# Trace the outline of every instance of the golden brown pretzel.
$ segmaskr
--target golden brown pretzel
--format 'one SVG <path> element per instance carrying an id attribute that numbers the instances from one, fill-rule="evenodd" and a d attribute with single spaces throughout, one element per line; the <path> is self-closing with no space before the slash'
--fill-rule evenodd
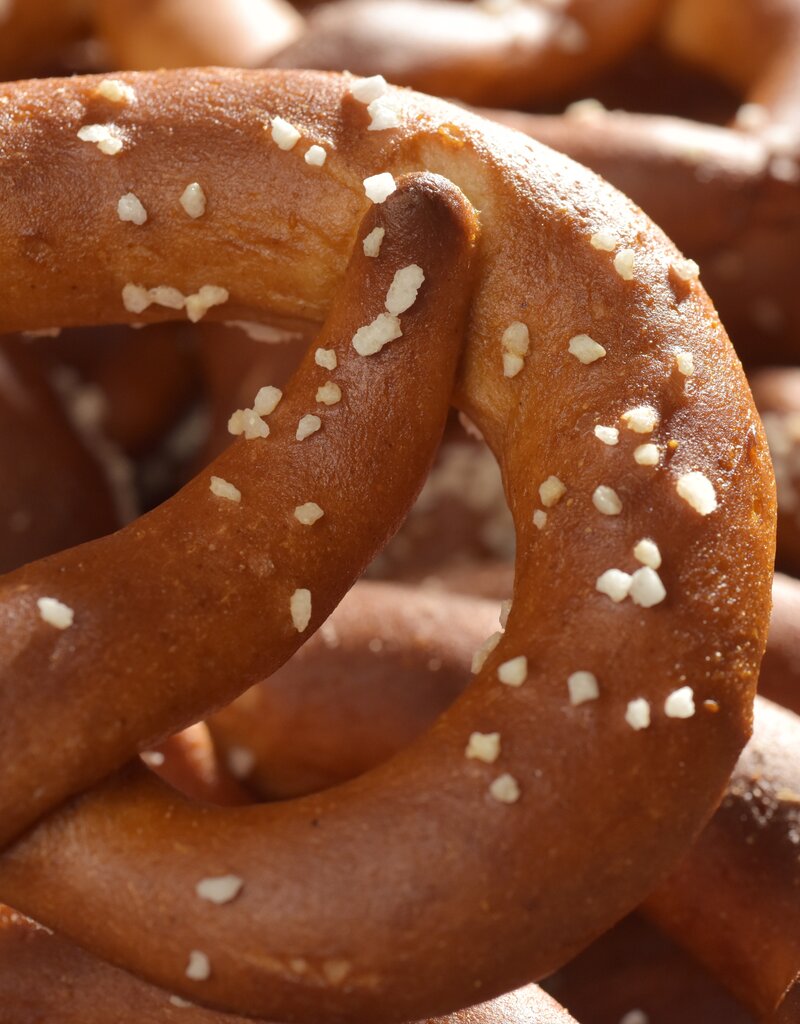
<path id="1" fill-rule="evenodd" d="M 112 959 L 185 995 L 242 1012 L 310 1020 L 419 1017 L 502 991 L 552 968 L 637 901 L 683 850 L 711 810 L 749 729 L 751 696 L 767 623 L 775 505 L 763 438 L 738 364 L 702 287 L 683 278 L 679 254 L 634 206 L 590 173 L 555 154 L 428 97 L 390 93 L 402 123 L 387 133 L 368 133 L 369 115 L 345 77 L 212 71 L 124 77 L 134 96 L 114 107 L 98 77 L 5 87 L 0 155 L 1 251 L 6 293 L 0 328 L 120 319 L 122 288 L 137 319 L 175 315 L 132 300 L 191 295 L 190 313 L 229 292 L 221 316 L 255 318 L 260 310 L 317 317 L 335 300 L 322 347 L 337 349 L 343 402 L 309 444 L 293 434 L 322 380 L 312 352 L 270 420 L 269 444 L 239 442 L 212 469 L 243 492 L 235 530 L 204 475 L 156 512 L 102 544 L 67 553 L 3 580 L 3 711 L 15 708 L 15 731 L 4 738 L 3 827 L 8 838 L 50 812 L 0 862 L 0 897 Z M 471 316 L 453 399 L 479 426 L 501 462 L 519 541 L 515 603 L 504 636 L 467 693 L 428 736 L 383 769 L 320 796 L 255 813 L 193 807 L 136 770 L 123 771 L 55 812 L 55 804 L 101 779 L 135 751 L 274 669 L 324 617 L 410 502 L 444 416 L 468 297 Z M 382 311 L 395 273 L 423 262 L 426 286 L 402 318 L 403 342 L 365 360 L 351 340 Z M 459 192 L 438 179 L 413 178 L 358 228 L 367 177 L 422 167 L 452 177 L 481 211 L 481 248 L 474 291 L 467 283 L 474 221 Z M 198 903 L 185 874 L 216 875 L 225 864 L 246 879 L 242 896 L 217 916 Z M 210 206 L 195 222 L 175 206 L 201 141 L 216 158 L 199 168 Z M 153 214 L 128 247 L 115 210 L 122 189 L 134 191 Z M 57 634 L 35 614 L 37 595 L 47 593 L 76 611 L 71 633 Z M 490 766 L 463 756 L 471 733 L 489 728 L 505 739 L 500 762 Z M 577 670 L 598 674 L 600 699 L 571 708 L 565 681 Z M 322 530 L 290 530 L 292 511 L 312 491 L 326 513 Z M 116 127 L 91 136 L 124 140 L 115 157 L 78 138 L 81 128 L 113 118 Z M 663 547 L 663 595 L 650 544 L 637 550 L 650 571 L 638 570 L 632 548 L 650 536 Z M 386 230 L 378 259 L 361 251 L 378 220 Z M 85 864 L 84 838 L 103 865 L 103 887 Z M 151 906 L 173 921 L 154 942 Z M 324 169 L 303 161 L 310 144 L 326 149 Z M 203 850 L 175 862 L 174 850 L 191 848 L 201 826 Z M 290 616 L 293 594 L 312 591 L 311 620 L 299 600 Z M 83 261 L 83 302 L 76 306 L 72 284 Z M 569 745 L 553 733 L 552 721 L 569 723 Z M 107 254 L 104 266 L 85 264 L 89 250 Z M 463 956 L 455 969 L 447 949 L 458 939 Z M 97 212 L 77 234 L 77 212 Z M 595 244 L 613 231 L 616 253 Z M 637 601 L 613 602 L 630 584 Z M 341 923 L 359 917 L 358 938 Z M 312 840 L 314 868 L 300 854 Z M 674 637 L 684 653 L 676 675 Z M 185 975 L 189 952 L 201 957 Z"/>
<path id="2" fill-rule="evenodd" d="M 254 766 L 247 779 L 265 796 L 289 797 L 300 790 L 291 769 L 296 763 L 316 764 L 316 774 L 307 787 L 331 785 L 391 755 L 401 745 L 392 729 L 398 716 L 411 736 L 425 730 L 467 677 L 470 658 L 462 648 L 477 645 L 498 603 L 436 595 L 437 615 L 430 622 L 432 598 L 385 584 L 358 584 L 312 643 L 279 673 L 211 720 L 212 731 L 226 753 L 249 754 Z M 762 699 L 756 733 L 737 766 L 723 804 L 680 869 L 646 904 L 649 912 L 731 989 L 761 1019 L 771 1018 L 800 967 L 800 860 L 800 718 Z M 777 577 L 772 628 L 760 684 L 772 695 L 778 681 L 789 706 L 800 707 L 800 616 L 797 612 L 800 583 Z M 652 981 L 633 959 L 629 981 L 639 978 L 626 997 L 626 985 L 610 988 L 610 1005 L 634 1007 Z M 547 987 L 583 1020 L 586 1002 L 553 982 Z M 794 693 L 787 686 L 787 619 L 793 625 Z M 371 744 L 365 746 L 357 720 L 362 713 L 373 723 Z M 408 695 L 408 662 L 415 663 L 415 693 Z M 308 699 L 312 721 L 292 712 Z M 282 732 L 291 733 L 292 747 L 278 738 Z M 365 761 L 354 763 L 352 750 L 358 750 Z"/>
<path id="3" fill-rule="evenodd" d="M 0 906 L 0 1024 L 30 1024 L 34 1021 L 45 1021 L 49 1024 L 143 1024 L 244 1024 L 251 1019 L 211 1010 L 181 1000 L 91 956 L 81 949 L 10 910 Z M 424 1024 L 575 1024 L 573 1018 L 539 987 L 531 985 L 486 1004 L 461 1011 Z"/>
<path id="4" fill-rule="evenodd" d="M 731 128 L 704 126 L 687 120 L 581 109 L 576 116 L 554 119 L 500 111 L 494 116 L 589 165 L 637 201 L 703 269 L 704 280 L 738 349 L 748 363 L 796 362 L 800 312 L 791 266 L 800 238 L 800 135 L 797 125 L 800 75 L 800 4 L 795 0 L 676 0 L 665 8 L 663 43 L 673 53 L 716 74 L 737 88 L 743 101 Z"/>

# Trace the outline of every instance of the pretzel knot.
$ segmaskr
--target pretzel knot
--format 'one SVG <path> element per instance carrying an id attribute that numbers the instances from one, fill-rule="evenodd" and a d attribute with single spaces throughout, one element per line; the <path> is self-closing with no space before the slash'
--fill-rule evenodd
<path id="1" fill-rule="evenodd" d="M 328 316 L 319 339 L 283 396 L 266 387 L 232 425 L 245 436 L 173 499 L 117 534 L 24 567 L 1 580 L 2 738 L 0 899 L 94 952 L 193 1001 L 278 1021 L 416 1020 L 489 998 L 553 969 L 645 896 L 683 852 L 711 813 L 749 732 L 754 685 L 767 627 L 775 519 L 773 482 L 764 440 L 740 367 L 706 295 L 663 234 L 621 194 L 566 158 L 442 102 L 390 89 L 385 95 L 399 122 L 392 132 L 372 132 L 362 82 L 339 75 L 208 70 L 13 84 L 0 91 L 0 260 L 5 275 L 0 330 L 189 317 Z M 519 543 L 514 598 L 504 631 L 478 654 L 472 685 L 424 737 L 374 772 L 318 795 L 261 808 L 215 808 L 191 803 L 128 761 L 136 752 L 222 704 L 281 664 L 321 623 L 398 524 L 423 481 L 450 401 L 476 422 L 499 461 Z"/>

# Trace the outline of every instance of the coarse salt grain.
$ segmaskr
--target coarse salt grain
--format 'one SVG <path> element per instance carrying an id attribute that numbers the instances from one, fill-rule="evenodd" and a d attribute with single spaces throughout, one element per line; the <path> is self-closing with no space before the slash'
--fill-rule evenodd
<path id="1" fill-rule="evenodd" d="M 363 251 L 365 256 L 372 258 L 378 257 L 385 234 L 385 228 L 379 226 L 372 229 L 364 238 L 362 244 Z"/>
<path id="2" fill-rule="evenodd" d="M 524 361 L 523 357 L 505 351 L 502 355 L 503 376 L 510 379 L 515 377 L 521 372 L 524 367 Z"/>
<path id="3" fill-rule="evenodd" d="M 102 79 L 95 91 L 97 95 L 111 102 L 120 104 L 127 103 L 135 103 L 137 98 L 134 89 L 129 85 L 118 79 Z"/>
<path id="4" fill-rule="evenodd" d="M 713 484 L 705 475 L 698 471 L 693 471 L 679 476 L 676 485 L 679 496 L 687 502 L 695 511 L 704 516 L 713 512 L 718 506 L 715 490 Z"/>
<path id="5" fill-rule="evenodd" d="M 132 283 L 128 283 L 123 287 L 122 294 L 122 299 L 124 307 L 127 311 L 137 314 L 142 312 L 148 308 L 151 302 L 147 289 L 142 286 L 136 285 Z"/>
<path id="6" fill-rule="evenodd" d="M 505 329 L 501 339 L 503 371 L 505 377 L 513 378 L 521 371 L 524 365 L 524 357 L 528 354 L 530 343 L 529 328 L 522 322 L 514 321 Z"/>
<path id="7" fill-rule="evenodd" d="M 294 511 L 294 516 L 297 521 L 304 525 L 310 526 L 317 522 L 324 514 L 322 509 L 316 502 L 308 502 L 296 507 Z"/>
<path id="8" fill-rule="evenodd" d="M 210 483 L 210 490 L 214 495 L 236 503 L 240 503 L 242 495 L 238 488 L 229 482 L 217 476 L 211 476 Z"/>
<path id="9" fill-rule="evenodd" d="M 595 508 L 604 515 L 611 516 L 619 515 L 622 510 L 622 503 L 617 493 L 612 488 L 605 485 L 600 485 L 595 490 L 592 496 L 592 501 Z"/>
<path id="10" fill-rule="evenodd" d="M 63 602 L 51 597 L 42 597 L 37 600 L 37 605 L 41 619 L 46 623 L 60 630 L 64 630 L 73 625 L 74 617 L 74 610 Z"/>
<path id="11" fill-rule="evenodd" d="M 566 492 L 566 487 L 556 476 L 551 475 L 539 486 L 539 493 L 540 499 L 545 508 L 549 508 L 555 506 L 560 500 Z"/>
<path id="12" fill-rule="evenodd" d="M 296 432 L 296 440 L 301 441 L 320 430 L 321 426 L 321 420 L 318 416 L 311 414 L 306 414 L 299 420 Z"/>
<path id="13" fill-rule="evenodd" d="M 380 352 L 386 344 L 402 336 L 402 331 L 398 317 L 388 313 L 381 313 L 371 323 L 360 328 L 353 337 L 352 344 L 355 350 L 362 356 L 369 356 Z"/>
<path id="14" fill-rule="evenodd" d="M 317 348 L 315 352 L 315 364 L 330 371 L 336 370 L 338 364 L 338 360 L 336 352 L 330 349 Z"/>
<path id="15" fill-rule="evenodd" d="M 257 415 L 262 416 L 270 415 L 281 401 L 283 394 L 279 388 L 272 386 L 265 386 L 260 388 L 255 397 L 253 409 Z"/>
<path id="16" fill-rule="evenodd" d="M 189 962 L 185 971 L 186 977 L 192 980 L 199 981 L 207 980 L 210 976 L 211 972 L 209 958 L 204 952 L 196 950 L 191 950 L 189 957 Z"/>
<path id="17" fill-rule="evenodd" d="M 327 152 L 322 146 L 315 144 L 308 149 L 304 155 L 304 160 L 309 166 L 320 167 L 325 164 L 327 157 Z"/>
<path id="18" fill-rule="evenodd" d="M 204 215 L 206 208 L 206 197 L 201 185 L 197 182 L 191 182 L 184 190 L 179 199 L 179 203 L 187 215 L 193 219 L 197 219 Z"/>
<path id="19" fill-rule="evenodd" d="M 120 128 L 112 124 L 105 125 L 97 124 L 81 126 L 77 133 L 77 137 L 82 141 L 95 144 L 100 151 L 107 155 L 115 155 L 121 151 L 124 145 L 124 137 Z"/>
<path id="20" fill-rule="evenodd" d="M 609 252 L 614 251 L 618 244 L 618 239 L 616 235 L 610 231 L 606 230 L 602 230 L 593 234 L 590 239 L 590 243 L 592 247 L 600 251 L 604 251 Z"/>
<path id="21" fill-rule="evenodd" d="M 465 750 L 465 758 L 479 760 L 486 763 L 493 763 L 498 759 L 500 752 L 500 736 L 498 732 L 490 733 L 472 732 Z"/>
<path id="22" fill-rule="evenodd" d="M 651 406 L 639 406 L 631 409 L 622 414 L 621 419 L 631 431 L 642 434 L 650 433 L 657 427 L 659 420 L 658 413 Z"/>
<path id="23" fill-rule="evenodd" d="M 489 636 L 473 655 L 471 665 L 471 671 L 474 675 L 481 671 L 488 657 L 494 650 L 502 639 L 503 633 L 498 631 Z"/>
<path id="24" fill-rule="evenodd" d="M 194 1005 L 191 1002 L 178 996 L 173 994 L 169 998 L 169 1003 L 174 1006 L 180 1008 L 190 1008 Z"/>
<path id="25" fill-rule="evenodd" d="M 628 281 L 632 280 L 634 276 L 635 260 L 635 252 L 630 248 L 619 250 L 616 254 L 613 261 L 615 270 L 623 280 Z"/>
<path id="26" fill-rule="evenodd" d="M 518 783 L 512 775 L 506 773 L 493 780 L 489 787 L 489 792 L 492 798 L 498 802 L 507 804 L 511 804 L 518 801 L 520 797 L 520 788 Z"/>
<path id="27" fill-rule="evenodd" d="M 607 596 L 615 603 L 620 603 L 629 595 L 632 579 L 631 575 L 618 569 L 608 569 L 596 579 L 596 590 Z"/>
<path id="28" fill-rule="evenodd" d="M 361 79 L 351 85 L 349 91 L 353 98 L 366 105 L 386 94 L 388 90 L 388 85 L 385 78 L 380 74 Z"/>
<path id="29" fill-rule="evenodd" d="M 667 717 L 681 719 L 687 719 L 693 717 L 695 713 L 695 707 L 693 689 L 687 685 L 674 691 L 666 698 L 664 708 Z"/>
<path id="30" fill-rule="evenodd" d="M 119 219 L 124 222 L 130 222 L 136 225 L 143 225 L 147 220 L 147 213 L 143 205 L 136 195 L 129 192 L 124 195 L 118 200 L 117 209 Z"/>
<path id="31" fill-rule="evenodd" d="M 268 437 L 270 432 L 268 426 L 253 409 L 242 409 L 234 412 L 228 420 L 228 431 L 235 436 L 243 435 L 246 440 L 251 440 Z"/>
<path id="32" fill-rule="evenodd" d="M 222 287 L 211 285 L 204 285 L 195 293 L 186 297 L 185 303 L 188 319 L 193 323 L 199 322 L 210 308 L 223 304 L 229 300 L 229 291 Z"/>
<path id="33" fill-rule="evenodd" d="M 506 628 L 508 620 L 513 604 L 512 599 L 502 600 L 500 607 L 499 618 L 500 625 L 502 629 Z"/>
<path id="34" fill-rule="evenodd" d="M 700 268 L 696 261 L 689 259 L 677 259 L 671 263 L 671 269 L 679 279 L 685 282 L 689 282 L 699 278 Z"/>
<path id="35" fill-rule="evenodd" d="M 633 453 L 634 460 L 638 465 L 645 466 L 654 466 L 659 463 L 660 455 L 658 447 L 652 443 L 637 446 Z"/>
<path id="36" fill-rule="evenodd" d="M 594 435 L 603 443 L 609 446 L 614 446 L 618 444 L 619 438 L 619 430 L 614 427 L 599 425 L 594 427 Z"/>
<path id="37" fill-rule="evenodd" d="M 692 353 L 684 350 L 679 350 L 676 354 L 676 363 L 678 371 L 683 375 L 688 377 L 693 375 L 694 371 L 694 362 Z"/>
<path id="38" fill-rule="evenodd" d="M 662 560 L 660 551 L 656 543 L 652 540 L 648 538 L 643 538 L 634 546 L 633 551 L 634 557 L 642 564 L 656 570 L 661 566 Z"/>
<path id="39" fill-rule="evenodd" d="M 365 178 L 363 182 L 365 194 L 374 204 L 381 204 L 392 194 L 396 191 L 397 185 L 394 178 L 390 172 L 385 172 Z"/>
<path id="40" fill-rule="evenodd" d="M 411 264 L 397 271 L 389 288 L 385 303 L 385 308 L 390 315 L 398 316 L 407 311 L 416 301 L 419 289 L 425 279 L 422 268 L 415 264 Z"/>
<path id="41" fill-rule="evenodd" d="M 578 706 L 586 702 L 596 700 L 599 696 L 599 688 L 597 678 L 593 673 L 586 671 L 578 671 L 573 673 L 568 677 L 567 682 L 570 702 L 572 706 Z"/>
<path id="42" fill-rule="evenodd" d="M 650 706 L 648 701 L 643 698 L 638 698 L 628 703 L 625 715 L 625 721 L 633 730 L 638 731 L 648 728 L 651 720 Z"/>
<path id="43" fill-rule="evenodd" d="M 342 396 L 341 388 L 335 382 L 329 381 L 317 389 L 316 396 L 316 401 L 329 406 L 337 404 L 341 400 Z"/>
<path id="44" fill-rule="evenodd" d="M 533 514 L 533 522 L 535 527 L 540 530 L 544 529 L 547 521 L 547 514 L 545 511 L 536 509 Z"/>
<path id="45" fill-rule="evenodd" d="M 504 350 L 520 356 L 524 356 L 528 353 L 530 344 L 530 335 L 528 326 L 524 323 L 519 321 L 514 321 L 505 328 L 501 340 L 501 345 Z"/>
<path id="46" fill-rule="evenodd" d="M 606 355 L 606 349 L 586 334 L 581 334 L 571 338 L 568 344 L 568 349 L 571 355 L 577 358 L 583 365 L 588 365 L 602 358 Z"/>
<path id="47" fill-rule="evenodd" d="M 379 97 L 368 104 L 367 111 L 370 117 L 370 122 L 368 126 L 368 131 L 382 131 L 398 127 L 401 122 L 400 112 L 395 105 L 397 99 L 390 97 Z"/>
<path id="48" fill-rule="evenodd" d="M 244 884 L 243 879 L 233 874 L 205 878 L 196 883 L 195 890 L 198 897 L 218 905 L 229 903 L 239 894 Z"/>
<path id="49" fill-rule="evenodd" d="M 666 596 L 666 590 L 657 572 L 649 566 L 643 566 L 632 574 L 629 592 L 632 601 L 640 607 L 649 608 L 663 601 Z"/>
<path id="50" fill-rule="evenodd" d="M 277 116 L 270 119 L 271 131 L 271 137 L 281 150 L 286 151 L 290 151 L 301 138 L 301 134 L 295 126 L 280 116 Z"/>
<path id="51" fill-rule="evenodd" d="M 497 675 L 500 682 L 506 685 L 514 687 L 520 687 L 525 683 L 528 673 L 528 666 L 527 657 L 523 655 L 511 659 L 499 665 L 497 671 Z"/>
<path id="52" fill-rule="evenodd" d="M 311 594 L 309 590 L 301 588 L 295 590 L 290 599 L 290 610 L 292 622 L 297 632 L 301 633 L 305 631 L 309 624 L 312 611 Z"/>

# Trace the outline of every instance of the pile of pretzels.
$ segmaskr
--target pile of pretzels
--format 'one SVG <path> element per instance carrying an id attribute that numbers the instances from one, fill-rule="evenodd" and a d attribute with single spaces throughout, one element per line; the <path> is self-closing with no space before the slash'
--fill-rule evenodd
<path id="1" fill-rule="evenodd" d="M 800 1024 L 800 286 L 800 0 L 84 0 L 0 0 L 0 825 L 0 1024 L 675 1024 Z"/>

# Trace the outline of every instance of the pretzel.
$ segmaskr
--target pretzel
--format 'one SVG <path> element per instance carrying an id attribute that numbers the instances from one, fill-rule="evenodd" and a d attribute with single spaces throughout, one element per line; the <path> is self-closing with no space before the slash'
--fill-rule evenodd
<path id="1" fill-rule="evenodd" d="M 3 1024 L 29 1024 L 33 1020 L 47 1020 L 47 1024 L 118 1024 L 241 1024 L 253 1020 L 202 1008 L 169 995 L 121 970 L 94 958 L 79 948 L 8 909 L 0 907 L 0 994 Z M 432 1021 L 427 1024 L 575 1024 L 573 1018 L 542 990 L 533 985 L 485 1004 Z"/>
<path id="2" fill-rule="evenodd" d="M 347 399 L 326 411 L 314 398 L 327 379 L 312 352 L 269 421 L 270 439 L 241 441 L 172 501 L 111 538 L 27 567 L 4 580 L 0 722 L 9 723 L 0 820 L 11 847 L 0 862 L 0 899 L 180 996 L 241 1013 L 300 1020 L 406 1019 L 449 1011 L 547 973 L 638 901 L 679 856 L 712 810 L 749 730 L 750 703 L 768 620 L 775 500 L 765 444 L 740 368 L 705 294 L 666 239 L 631 203 L 581 167 L 444 103 L 390 90 L 382 100 L 398 113 L 398 128 L 371 134 L 363 87 L 342 76 L 209 71 L 126 76 L 111 90 L 93 77 L 4 87 L 0 241 L 6 293 L 0 330 L 121 319 L 123 292 L 131 319 L 173 318 L 179 292 L 190 313 L 256 320 L 259 311 L 316 318 L 333 305 L 320 347 L 338 354 L 334 381 Z M 193 806 L 135 766 L 108 776 L 134 753 L 269 674 L 317 627 L 397 523 L 421 483 L 450 399 L 474 421 L 501 462 L 520 545 L 514 603 L 504 634 L 466 694 L 428 735 L 385 767 L 329 793 L 254 812 Z M 475 222 L 460 193 L 439 179 L 412 177 L 358 226 L 369 196 L 385 199 L 397 174 L 422 167 L 451 177 L 482 213 L 476 284 L 468 282 Z M 245 888 L 222 914 L 209 914 L 191 880 L 234 872 Z M 216 157 L 197 170 L 209 206 L 201 217 L 184 216 L 178 203 L 200 143 Z M 369 357 L 388 303 L 400 311 L 403 341 Z M 503 737 L 497 764 L 464 757 L 471 734 L 492 731 Z M 566 681 L 576 671 L 597 674 L 599 698 L 572 707 Z M 118 223 L 118 200 L 130 191 L 150 209 L 149 227 Z M 326 514 L 316 529 L 292 524 L 293 509 L 314 499 Z M 424 265 L 425 284 L 407 310 L 403 284 L 414 265 Z M 675 675 L 674 636 L 680 637 L 693 690 Z M 211 475 L 238 488 L 241 503 L 209 491 Z M 570 550 L 576 587 L 563 590 L 563 550 Z M 386 229 L 377 258 L 362 245 L 378 225 Z M 98 210 L 85 231 L 75 232 L 77 212 Z M 89 835 L 103 885 L 85 862 Z M 171 927 L 154 934 L 152 907 Z M 661 577 L 653 567 L 659 543 L 665 552 Z M 87 262 L 89 251 L 108 255 L 103 267 Z M 46 266 L 28 257 L 46 243 Z M 464 335 L 456 387 L 449 382 Z"/>
<path id="3" fill-rule="evenodd" d="M 775 470 L 778 493 L 779 531 L 778 563 L 790 570 L 800 571 L 800 368 L 788 369 L 764 369 L 751 377 L 753 393 L 765 426 Z"/>
<path id="4" fill-rule="evenodd" d="M 578 1021 L 594 1024 L 658 1024 L 679 1021 L 683 1024 L 754 1024 L 754 1017 L 699 964 L 640 914 L 633 914 L 626 918 L 544 983 L 546 990 L 566 1007 Z"/>
<path id="5" fill-rule="evenodd" d="M 674 876 L 646 902 L 649 916 L 710 968 L 762 1020 L 796 1003 L 800 986 L 800 860 L 796 854 L 800 837 L 800 718 L 760 698 L 757 704 L 755 735 L 737 766 L 721 808 Z"/>
<path id="6" fill-rule="evenodd" d="M 769 641 L 762 664 L 759 680 L 759 692 L 766 697 L 800 715 L 800 581 L 781 574 L 776 573 L 773 585 L 773 607 L 769 633 Z"/>
<path id="7" fill-rule="evenodd" d="M 34 357 L 30 347 L 35 343 L 8 338 L 0 345 L 0 434 L 2 438 L 3 486 L 0 492 L 0 520 L 1 526 L 0 567 L 4 571 L 113 530 L 119 523 L 110 487 L 101 467 L 87 449 L 69 421 L 44 369 Z"/>
<path id="8" fill-rule="evenodd" d="M 394 731 L 398 718 L 407 739 L 425 731 L 469 675 L 469 639 L 474 647 L 498 609 L 497 602 L 417 594 L 386 584 L 357 584 L 312 643 L 275 676 L 215 716 L 209 723 L 219 748 L 241 760 L 246 754 L 254 765 L 246 780 L 264 797 L 286 797 L 336 784 L 391 756 L 401 744 Z M 795 896 L 800 880 L 797 851 L 800 816 L 800 718 L 766 700 L 759 700 L 757 731 L 738 764 L 721 807 L 679 870 L 646 904 L 648 912 L 762 1019 L 771 1018 L 796 976 L 800 985 L 800 906 Z M 759 687 L 767 693 L 781 692 L 789 706 L 799 708 L 800 583 L 776 576 L 773 621 Z M 547 987 L 581 1017 L 582 1002 L 573 1003 L 564 989 L 554 982 Z M 370 740 L 365 743 L 361 715 L 372 724 Z M 615 993 L 615 1001 L 632 997 L 622 985 Z M 646 987 L 648 973 L 635 974 Z"/>
<path id="9" fill-rule="evenodd" d="M 654 25 L 662 0 L 566 0 L 562 3 L 545 0 L 365 0 L 338 0 L 316 7 L 307 17 L 305 30 L 298 40 L 272 59 L 273 66 L 348 70 L 362 75 L 385 74 L 392 82 L 467 101 L 498 105 L 529 102 L 558 94 L 566 85 L 583 81 L 637 44 Z"/>
<path id="10" fill-rule="evenodd" d="M 204 0 L 201 4 L 186 0 L 94 0 L 95 29 L 108 50 L 113 67 L 147 70 L 216 64 L 243 67 L 253 67 L 265 64 L 277 53 L 295 41 L 303 27 L 302 18 L 286 0 Z"/>
<path id="11" fill-rule="evenodd" d="M 313 793 L 360 775 L 412 743 L 450 706 L 469 680 L 469 666 L 475 650 L 498 628 L 498 603 L 442 594 L 394 584 L 361 581 L 353 588 L 322 628 L 287 665 L 210 718 L 207 724 L 222 759 L 262 799 L 282 799 Z"/>
<path id="12" fill-rule="evenodd" d="M 794 0 L 779 0 L 766 4 L 751 0 L 731 5 L 723 1 L 676 0 L 666 6 L 662 34 L 664 47 L 683 60 L 689 60 L 733 85 L 744 99 L 728 129 L 680 119 L 607 112 L 579 105 L 571 118 L 553 119 L 500 111 L 496 117 L 589 165 L 636 200 L 703 268 L 704 280 L 739 351 L 747 363 L 792 362 L 800 320 L 800 309 L 789 264 L 797 249 L 800 206 L 800 137 L 796 129 L 797 83 L 800 72 L 800 9 Z"/>

